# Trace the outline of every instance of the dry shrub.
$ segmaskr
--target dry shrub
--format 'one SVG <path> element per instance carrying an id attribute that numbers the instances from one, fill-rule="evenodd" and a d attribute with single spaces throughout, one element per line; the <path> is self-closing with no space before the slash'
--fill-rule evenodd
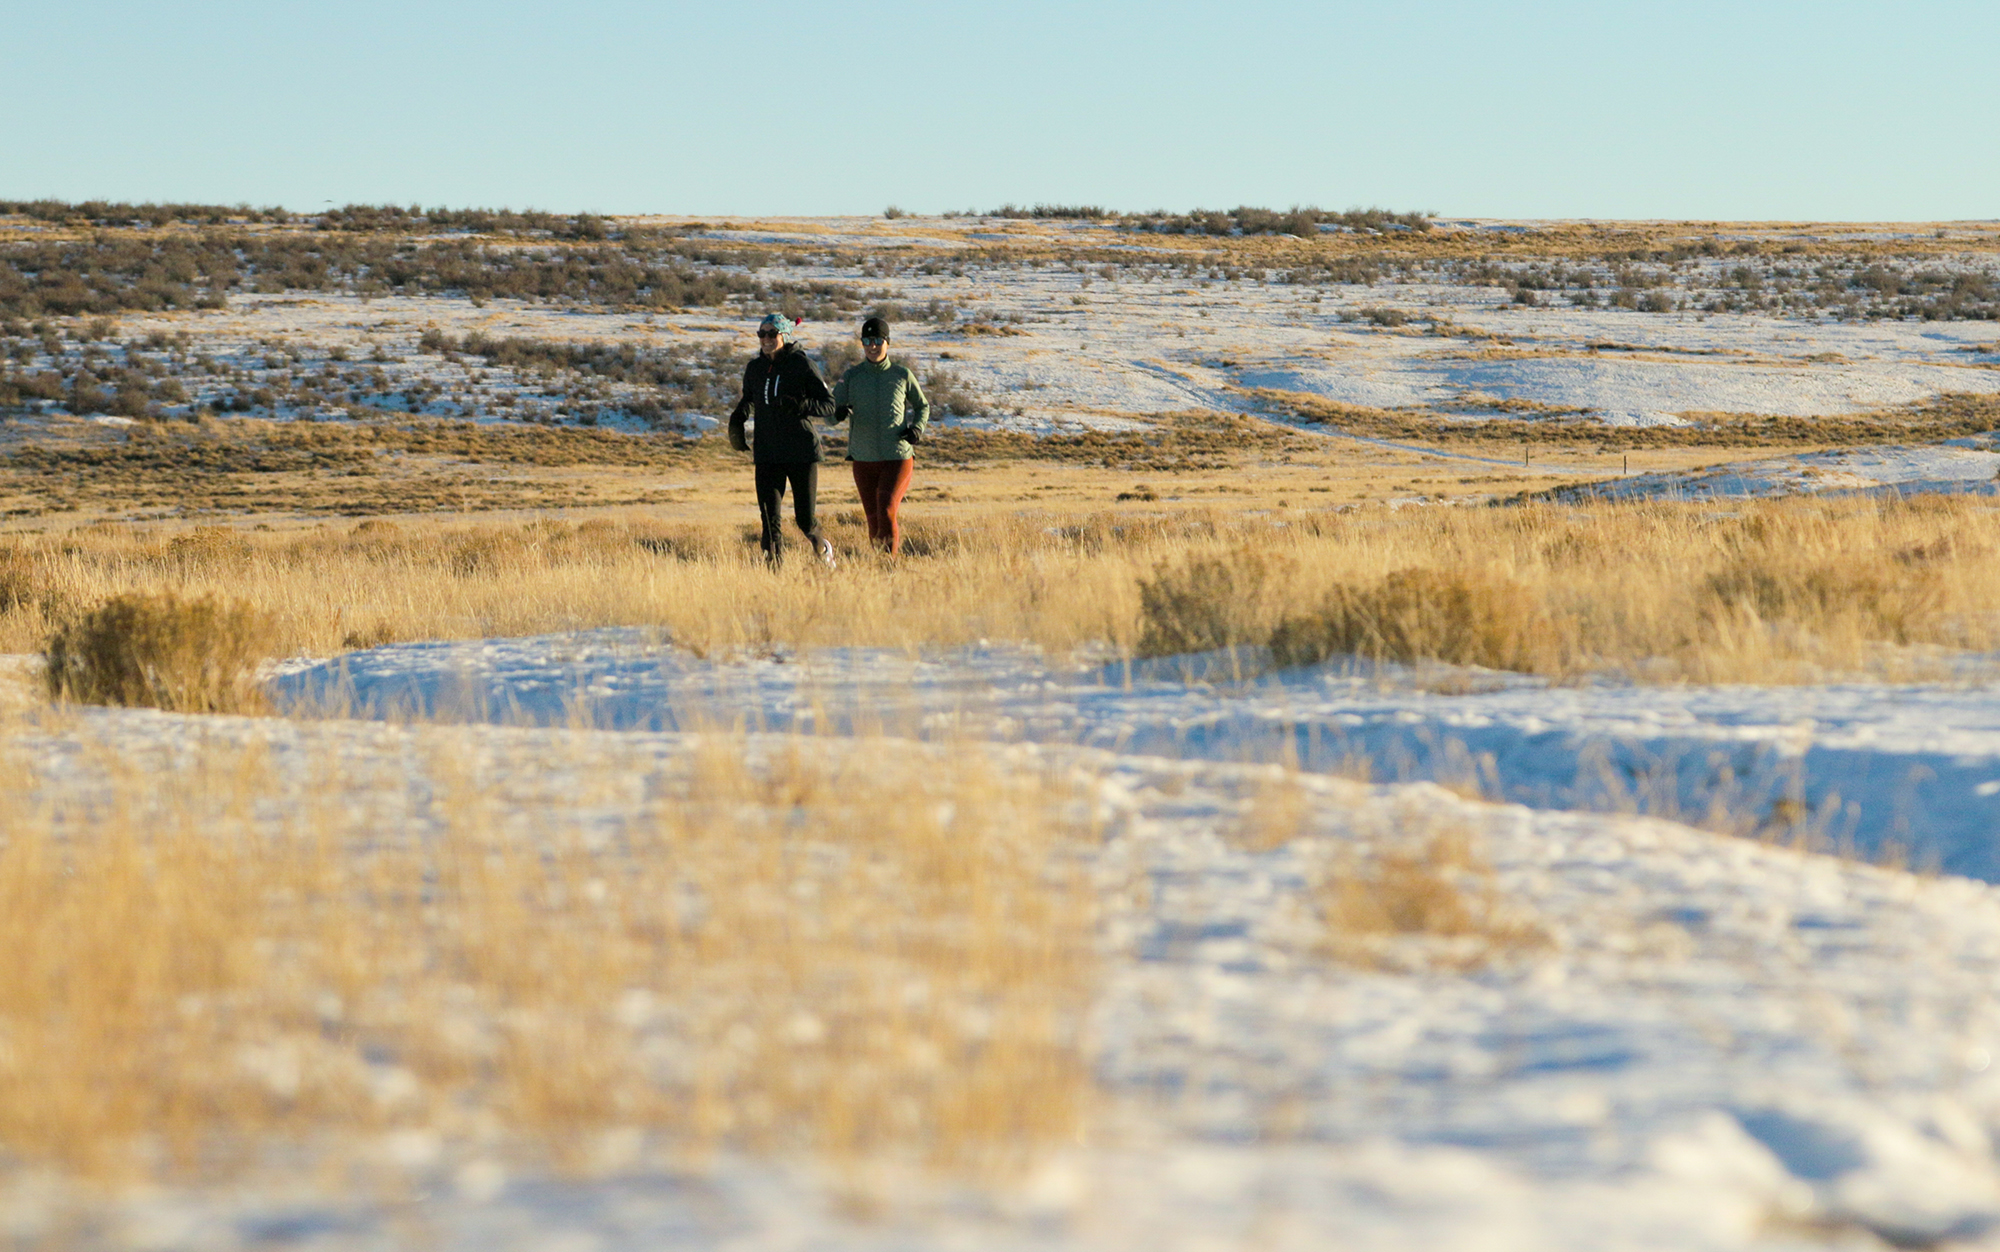
<path id="1" fill-rule="evenodd" d="M 515 531 L 481 529 L 451 537 L 441 546 L 442 563 L 453 573 L 463 577 L 498 574 L 533 563 L 539 564 L 537 546 L 528 535 Z"/>
<path id="2" fill-rule="evenodd" d="M 684 524 L 668 525 L 658 523 L 631 529 L 631 542 L 644 552 L 685 563 L 719 562 L 741 554 L 747 545 L 741 536 L 733 536 L 716 528 Z"/>
<path id="3" fill-rule="evenodd" d="M 59 699 L 88 703 L 151 707 L 184 712 L 239 712 L 260 710 L 264 704 L 254 681 L 257 664 L 274 654 L 278 632 L 270 615 L 250 605 L 211 597 L 185 598 L 171 594 L 127 594 L 114 597 L 58 629 L 45 644 L 46 679 L 50 693 Z"/>
<path id="4" fill-rule="evenodd" d="M 1370 588 L 1337 587 L 1317 613 L 1284 619 L 1270 637 L 1274 656 L 1280 665 L 1314 664 L 1336 654 L 1351 654 L 1379 660 L 1442 662 L 1528 672 L 1548 672 L 1559 661 L 1550 614 L 1532 590 L 1513 579 L 1466 569 L 1414 569 L 1397 572 Z"/>
<path id="5" fill-rule="evenodd" d="M 0 549 L 0 614 L 37 613 L 45 620 L 55 620 L 64 616 L 70 607 L 70 599 L 47 561 L 15 548 Z"/>
<path id="6" fill-rule="evenodd" d="M 1342 959 L 1381 966 L 1471 968 L 1505 956 L 1545 948 L 1549 938 L 1524 908 L 1501 897 L 1494 884 L 1492 870 L 1478 855 L 1468 832 L 1450 827 L 1425 834 L 1418 843 L 1337 864 L 1320 885 L 1320 908 L 1332 953 Z"/>
<path id="7" fill-rule="evenodd" d="M 479 578 L 528 571 L 603 566 L 645 551 L 691 561 L 719 556 L 728 546 L 712 529 L 593 519 L 574 525 L 561 520 L 545 519 L 510 528 L 486 526 L 463 531 L 395 536 L 376 543 L 378 558 L 441 566 L 460 578 Z"/>
<path id="8" fill-rule="evenodd" d="M 342 636 L 340 648 L 345 651 L 355 651 L 371 649 L 402 641 L 391 622 L 377 620 L 368 626 L 348 632 Z"/>
<path id="9" fill-rule="evenodd" d="M 1710 575 L 1703 590 L 1719 609 L 1751 613 L 1762 621 L 1812 624 L 1823 632 L 1849 626 L 1866 639 L 1905 643 L 1936 640 L 1945 624 L 1941 612 L 1946 600 L 1946 582 L 1935 567 L 1905 564 L 1902 568 L 1852 564 L 1848 562 L 1788 564 L 1766 558 L 1741 560 Z"/>
<path id="10" fill-rule="evenodd" d="M 193 529 L 168 539 L 163 551 L 166 561 L 174 565 L 199 569 L 239 567 L 248 562 L 254 552 L 252 544 L 238 533 L 225 527 L 207 526 Z"/>
<path id="11" fill-rule="evenodd" d="M 408 804 L 402 768 L 377 779 L 332 752 L 281 773 L 257 742 L 206 741 L 191 769 L 132 763 L 108 746 L 82 761 L 103 783 L 76 804 L 76 774 L 51 775 L 32 750 L 4 762 L 15 799 L 0 823 L 0 1154 L 101 1174 L 226 1176 L 287 1142 L 326 1151 L 390 1129 L 420 1129 L 467 1149 L 582 1166 L 605 1132 L 648 1132 L 679 1152 L 725 1146 L 849 1162 L 884 1156 L 975 1172 L 1013 1169 L 1041 1147 L 1076 1139 L 1091 1089 L 1081 1030 L 1094 979 L 1093 918 L 1076 848 L 1092 834 L 1071 782 L 1032 769 L 1005 773 L 974 750 L 915 761 L 908 745 L 710 738 L 676 758 L 608 757 L 606 744 L 522 743 L 413 731 L 429 823 L 382 819 Z"/>
<path id="12" fill-rule="evenodd" d="M 1177 563 L 1160 562 L 1151 578 L 1138 585 L 1142 628 L 1136 652 L 1141 657 L 1168 656 L 1263 642 L 1270 636 L 1274 593 L 1289 564 L 1280 555 L 1246 546 L 1225 553 L 1197 554 Z"/>
<path id="13" fill-rule="evenodd" d="M 899 521 L 900 539 L 899 551 L 902 557 L 910 559 L 932 559 L 966 555 L 963 536 L 929 518 L 918 517 Z M 853 527 L 857 533 L 857 539 L 864 535 L 865 517 Z M 864 551 L 858 541 L 854 547 Z"/>

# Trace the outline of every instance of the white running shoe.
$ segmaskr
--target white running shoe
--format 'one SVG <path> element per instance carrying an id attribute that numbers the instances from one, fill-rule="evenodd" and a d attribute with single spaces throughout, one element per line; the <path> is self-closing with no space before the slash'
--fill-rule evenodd
<path id="1" fill-rule="evenodd" d="M 829 540 L 821 539 L 817 541 L 817 553 L 821 562 L 830 569 L 837 567 L 837 559 L 832 545 Z"/>

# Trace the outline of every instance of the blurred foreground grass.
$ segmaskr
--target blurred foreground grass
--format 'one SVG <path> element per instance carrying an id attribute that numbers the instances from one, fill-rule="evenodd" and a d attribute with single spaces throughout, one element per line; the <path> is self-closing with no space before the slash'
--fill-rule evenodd
<path id="1" fill-rule="evenodd" d="M 139 768 L 77 728 L 74 756 L 26 751 L 18 729 L 0 747 L 11 805 L 0 825 L 0 1153 L 101 1177 L 217 1177 L 254 1164 L 260 1145 L 402 1131 L 488 1145 L 565 1166 L 607 1132 L 647 1133 L 690 1153 L 722 1146 L 841 1160 L 885 1153 L 956 1170 L 1004 1170 L 1049 1141 L 1074 1140 L 1088 1115 L 1089 1081 L 1078 1032 L 1095 977 L 1094 914 L 1075 855 L 1092 819 L 1073 779 L 1031 771 L 1001 774 L 980 753 L 917 759 L 906 745 L 704 738 L 664 757 L 618 747 L 608 735 L 550 736 L 481 754 L 453 736 L 424 738 L 415 777 L 399 753 L 371 764 L 330 750 L 281 765 L 253 739 L 195 743 L 181 769 Z"/>

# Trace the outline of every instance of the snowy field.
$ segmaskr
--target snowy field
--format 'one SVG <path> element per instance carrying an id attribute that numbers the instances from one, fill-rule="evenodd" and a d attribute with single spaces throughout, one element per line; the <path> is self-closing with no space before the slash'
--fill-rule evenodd
<path id="1" fill-rule="evenodd" d="M 896 325 L 897 352 L 936 364 L 941 357 L 990 403 L 976 424 L 1006 429 L 1121 428 L 1152 414 L 1189 408 L 1254 409 L 1249 389 L 1298 391 L 1357 406 L 1448 410 L 1468 416 L 1502 411 L 1491 401 L 1525 401 L 1598 417 L 1614 425 L 1674 425 L 1702 413 L 1815 416 L 1864 412 L 1956 392 L 2000 393 L 2000 334 L 1987 322 L 1849 322 L 1742 314 L 1700 314 L 1520 307 L 1490 288 L 1420 284 L 1349 285 L 1296 289 L 1253 280 L 1133 276 L 1107 280 L 1060 270 L 1005 265 L 960 276 L 905 274 L 891 288 L 901 301 L 948 301 L 1018 333 L 964 334 L 925 320 Z M 529 382 L 443 362 L 415 350 L 422 329 L 579 342 L 713 348 L 749 355 L 754 316 L 732 324 L 713 311 L 649 316 L 562 310 L 497 299 L 482 310 L 455 299 L 274 295 L 235 298 L 226 313 L 126 318 L 120 328 L 133 335 L 185 329 L 199 333 L 225 361 L 252 367 L 269 339 L 344 349 L 357 361 L 384 347 L 384 400 L 425 384 L 446 393 L 421 411 L 492 418 L 564 411 L 551 400 L 516 414 L 495 401 L 539 399 Z M 1477 333 L 1469 338 L 1371 324 L 1363 311 L 1387 309 Z M 851 333 L 843 324 L 806 324 L 801 341 L 814 350 Z M 805 268 L 806 279 L 834 279 L 840 271 Z"/>
<path id="2" fill-rule="evenodd" d="M 914 751 L 992 752 L 1010 769 L 1056 761 L 1087 780 L 1106 822 L 1093 855 L 1103 964 L 1086 1038 L 1103 1105 L 1084 1144 L 1054 1151 L 1021 1184 L 990 1193 L 911 1175 L 875 1219 L 854 1220 L 808 1164 L 724 1158 L 692 1170 L 643 1136 L 623 1142 L 586 1182 L 510 1173 L 458 1144 L 390 1135 L 380 1149 L 422 1201 L 386 1208 L 292 1182 L 273 1192 L 137 1193 L 95 1214 L 107 1247 L 397 1247 L 414 1220 L 437 1247 L 1662 1248 L 1981 1246 L 2000 1221 L 2000 1069 L 2000 896 L 1991 834 L 2000 802 L 2000 715 L 1979 688 L 1552 689 L 1498 675 L 1464 675 L 1474 694 L 1439 695 L 1440 674 L 1322 669 L 1258 675 L 1255 655 L 1059 668 L 1008 648 L 916 658 L 862 652 L 700 661 L 638 631 L 521 640 L 389 646 L 275 676 L 278 699 L 394 716 L 391 721 L 211 719 L 95 710 L 48 752 L 91 738 L 156 769 L 221 742 L 263 741 L 280 768 L 337 753 L 355 778 L 406 770 L 402 821 L 423 825 L 429 785 L 418 762 L 442 740 L 461 763 L 507 761 L 497 793 L 561 809 L 565 760 L 669 756 L 705 730 L 823 734 L 831 752 L 858 717 L 903 722 Z M 1344 855 L 1426 832 L 1458 832 L 1491 868 L 1492 890 L 1540 936 L 1534 944 L 1461 969 L 1448 941 L 1415 936 L 1360 959 L 1328 953 L 1310 911 L 1312 885 Z M 1869 855 L 1892 843 L 1946 873 L 1920 875 L 1784 846 L 1814 832 Z M 32 1232 L 61 1194 L 26 1178 L 7 1191 L 7 1221 Z M 1283 831 L 1244 837 L 1278 786 L 1290 797 Z M 1360 760 L 1453 783 L 1353 781 Z M 561 819 L 617 828 L 623 814 L 574 802 Z M 1774 802 L 1790 798 L 1810 831 L 1770 828 Z M 1675 807 L 1749 838 L 1632 811 Z"/>
<path id="3" fill-rule="evenodd" d="M 1896 282 L 1969 283 L 1990 296 L 1999 278 L 1990 223 L 1931 233 L 1774 227 L 1701 236 L 1727 245 L 1754 237 L 1762 252 L 1653 262 L 1562 261 L 1566 236 L 1551 235 L 1553 260 L 1499 252 L 1484 260 L 1363 255 L 1345 270 L 1297 268 L 1280 241 L 1152 235 L 1082 222 L 961 219 L 632 219 L 725 250 L 717 273 L 855 293 L 863 307 L 895 307 L 896 353 L 927 372 L 944 369 L 962 396 L 948 420 L 990 430 L 1137 430 L 1162 413 L 1195 409 L 1277 414 L 1271 396 L 1289 394 L 1431 418 L 1578 417 L 1617 427 L 1679 426 L 1714 415 L 1804 417 L 1870 413 L 1953 395 L 2000 394 L 2000 336 L 1991 320 L 1882 316 Z M 123 315 L 115 337 L 136 353 L 150 336 L 190 337 L 172 356 L 186 395 L 163 408 L 170 415 L 236 402 L 261 415 L 330 418 L 367 411 L 508 420 L 710 429 L 730 404 L 758 307 L 615 311 L 588 302 L 359 293 L 228 293 L 222 309 Z M 448 357 L 419 343 L 426 331 L 456 343 L 467 336 L 629 349 L 678 359 L 713 386 L 647 409 L 643 386 L 497 365 L 475 354 Z M 1563 223 L 1443 222 L 1433 236 L 1510 246 Z M 802 342 L 819 355 L 847 344 L 859 314 L 809 318 Z M 77 368 L 73 355 L 22 352 L 22 369 Z M 1923 251 L 1860 256 L 1826 250 L 1897 246 Z M 1658 247 L 1696 237 L 1652 223 Z"/>
<path id="4" fill-rule="evenodd" d="M 1003 770 L 1056 769 L 1083 781 L 1102 824 L 1088 857 L 1100 961 L 1083 1039 L 1099 1103 L 1079 1141 L 1045 1152 L 1018 1181 L 990 1188 L 914 1171 L 875 1179 L 877 1208 L 860 1213 L 818 1163 L 727 1154 L 693 1166 L 648 1133 L 612 1134 L 579 1177 L 516 1168 L 456 1139 L 393 1133 L 367 1148 L 404 1186 L 391 1202 L 281 1169 L 224 1192 L 158 1184 L 99 1196 L 37 1169 L 0 1170 L 0 1232 L 19 1243 L 141 1249 L 1044 1249 L 1637 1249 L 2000 1248 L 2000 711 L 1987 658 L 1938 657 L 1936 682 L 1770 687 L 1555 685 L 1509 673 L 1334 664 L 1278 672 L 1259 649 L 1152 661 L 1051 657 L 1007 644 L 921 654 L 855 649 L 701 656 L 636 628 L 517 639 L 406 643 L 280 664 L 265 685 L 282 716 L 258 719 L 85 708 L 16 740 L 80 796 L 101 782 L 86 743 L 144 771 L 176 771 L 219 744 L 256 744 L 294 780 L 337 759 L 397 829 L 421 835 L 435 819 L 425 761 L 454 758 L 529 822 L 619 832 L 630 813 L 568 789 L 578 756 L 665 762 L 705 735 L 745 734 L 750 745 L 874 743 L 922 760 L 985 753 Z M 1121 430 L 1187 408 L 1269 414 L 1268 391 L 1447 417 L 1545 411 L 1625 427 L 1677 426 L 1714 413 L 1831 417 L 2000 389 L 1994 323 L 1522 304 L 1495 287 L 1418 281 L 1283 286 L 1251 277 L 987 262 L 982 248 L 1090 241 L 1081 225 L 924 220 L 712 222 L 714 240 L 801 250 L 800 279 L 841 280 L 868 250 L 937 259 L 880 283 L 910 305 L 949 301 L 985 331 L 928 319 L 898 324 L 898 351 L 949 370 L 985 404 L 953 421 L 993 430 Z M 371 404 L 483 420 L 561 415 L 573 403 L 526 375 L 418 350 L 423 330 L 747 352 L 749 319 L 711 310 L 642 315 L 434 297 L 234 296 L 223 311 L 123 316 L 121 336 L 187 333 L 249 383 L 282 344 L 341 351 Z M 1462 840 L 1517 942 L 1412 933 L 1358 946 L 1329 940 L 1318 902 L 1339 867 L 1430 839 Z M 1604 490 L 1636 499 L 1996 489 L 2000 444 L 1983 435 L 1928 447 L 1866 447 L 1626 478 Z M 609 426 L 629 425 L 615 388 L 593 393 Z M 807 325 L 817 348 L 846 329 Z"/>

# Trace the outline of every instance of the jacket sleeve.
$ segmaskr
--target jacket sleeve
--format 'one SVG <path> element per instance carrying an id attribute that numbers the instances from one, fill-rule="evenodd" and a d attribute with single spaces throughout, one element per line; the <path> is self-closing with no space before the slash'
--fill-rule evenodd
<path id="1" fill-rule="evenodd" d="M 852 410 L 847 379 L 844 374 L 833 386 L 831 393 L 834 408 L 832 420 L 836 425 L 844 421 L 851 415 Z"/>
<path id="2" fill-rule="evenodd" d="M 809 360 L 801 353 L 794 374 L 798 391 L 796 397 L 799 412 L 803 415 L 823 419 L 831 417 L 835 408 L 834 398 Z"/>
<path id="3" fill-rule="evenodd" d="M 744 428 L 745 420 L 753 410 L 752 384 L 750 379 L 752 367 L 746 364 L 740 398 L 727 418 L 728 439 L 732 447 L 740 452 L 750 450 Z"/>
<path id="4" fill-rule="evenodd" d="M 729 420 L 730 425 L 740 427 L 751 414 L 754 408 L 753 388 L 751 378 L 755 363 L 754 361 L 745 366 L 739 400 L 730 413 Z"/>
<path id="5" fill-rule="evenodd" d="M 921 431 L 927 424 L 931 409 L 930 404 L 913 370 L 909 374 L 904 397 L 904 425 L 909 428 Z"/>

